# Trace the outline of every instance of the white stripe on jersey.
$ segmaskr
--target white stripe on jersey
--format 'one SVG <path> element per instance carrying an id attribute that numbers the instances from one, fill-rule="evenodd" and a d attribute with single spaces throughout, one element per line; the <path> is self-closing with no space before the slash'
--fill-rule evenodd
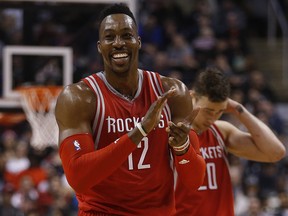
<path id="1" fill-rule="evenodd" d="M 104 120 L 105 112 L 105 105 L 103 95 L 100 88 L 95 79 L 91 74 L 90 76 L 86 78 L 89 82 L 93 89 L 97 97 L 97 106 L 95 115 L 93 123 L 93 131 L 95 131 L 98 123 L 99 126 L 96 135 L 94 142 L 95 144 L 95 149 L 99 148 L 98 147 L 99 140 L 100 138 Z M 102 111 L 103 112 L 101 112 L 99 104 L 100 106 L 101 104 Z M 99 120 L 100 118 L 100 122 L 98 122 Z"/>
<path id="2" fill-rule="evenodd" d="M 155 73 L 150 71 L 147 73 L 151 83 L 153 89 L 155 94 L 157 97 L 161 96 L 164 92 L 162 91 L 160 83 L 159 83 Z M 166 117 L 167 122 L 171 120 L 171 112 L 169 107 L 167 103 L 166 104 L 164 107 L 163 111 Z M 156 88 L 157 86 L 157 90 Z"/>
<path id="3" fill-rule="evenodd" d="M 223 150 L 226 154 L 223 154 L 223 157 L 227 165 L 228 168 L 229 166 L 229 164 L 227 156 L 227 150 L 225 145 L 224 141 L 221 136 L 213 124 L 212 126 L 211 124 L 210 128 L 212 132 L 217 140 L 219 144 L 222 148 Z"/>

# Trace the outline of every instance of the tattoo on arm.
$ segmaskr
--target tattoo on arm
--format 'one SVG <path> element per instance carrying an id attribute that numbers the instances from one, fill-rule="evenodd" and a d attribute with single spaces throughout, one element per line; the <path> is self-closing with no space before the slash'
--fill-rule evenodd
<path id="1" fill-rule="evenodd" d="M 239 114 L 243 113 L 244 110 L 242 106 L 241 105 L 237 105 L 236 107 L 236 111 L 237 110 Z"/>

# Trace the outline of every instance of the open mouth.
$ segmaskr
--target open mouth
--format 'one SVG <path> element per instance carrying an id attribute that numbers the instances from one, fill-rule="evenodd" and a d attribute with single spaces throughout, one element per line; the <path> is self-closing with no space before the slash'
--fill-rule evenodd
<path id="1" fill-rule="evenodd" d="M 113 59 L 117 59 L 126 58 L 128 57 L 128 54 L 126 53 L 116 53 L 118 54 L 114 54 L 112 55 Z"/>
<path id="2" fill-rule="evenodd" d="M 126 53 L 116 53 L 112 55 L 113 62 L 118 65 L 123 65 L 127 63 L 129 59 L 128 57 L 130 56 Z"/>

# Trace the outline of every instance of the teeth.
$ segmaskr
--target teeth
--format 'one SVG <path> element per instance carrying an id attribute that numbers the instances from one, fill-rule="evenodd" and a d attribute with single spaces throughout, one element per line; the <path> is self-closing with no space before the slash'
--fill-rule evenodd
<path id="1" fill-rule="evenodd" d="M 113 58 L 124 58 L 128 56 L 126 53 L 120 53 L 119 54 L 115 54 L 114 53 Z"/>

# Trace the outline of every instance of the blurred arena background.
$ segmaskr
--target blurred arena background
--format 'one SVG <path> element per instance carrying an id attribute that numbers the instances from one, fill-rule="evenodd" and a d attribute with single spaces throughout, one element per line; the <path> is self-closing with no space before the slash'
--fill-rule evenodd
<path id="1" fill-rule="evenodd" d="M 108 4 L 120 1 L 106 0 L 33 0 L 20 1 L 8 0 L 0 0 L 0 177 L 0 215 L 6 216 L 39 215 L 44 216 L 77 215 L 77 201 L 65 178 L 58 155 L 57 142 L 53 112 L 53 105 L 59 89 L 70 83 L 79 81 L 83 77 L 102 70 L 102 63 L 96 47 L 98 36 L 97 22 L 98 12 Z M 192 87 L 194 78 L 201 69 L 210 65 L 217 66 L 230 77 L 232 88 L 232 97 L 246 106 L 252 112 L 269 125 L 287 146 L 288 140 L 288 0 L 134 0 L 123 0 L 137 16 L 139 31 L 142 41 L 142 48 L 140 54 L 140 67 L 182 80 L 188 87 Z M 277 163 L 257 163 L 230 156 L 231 172 L 235 193 L 235 208 L 237 216 L 260 215 L 271 215 L 284 216 L 288 215 L 288 162 L 287 157 Z M 241 128 L 242 124 L 227 116 L 222 117 Z"/>

